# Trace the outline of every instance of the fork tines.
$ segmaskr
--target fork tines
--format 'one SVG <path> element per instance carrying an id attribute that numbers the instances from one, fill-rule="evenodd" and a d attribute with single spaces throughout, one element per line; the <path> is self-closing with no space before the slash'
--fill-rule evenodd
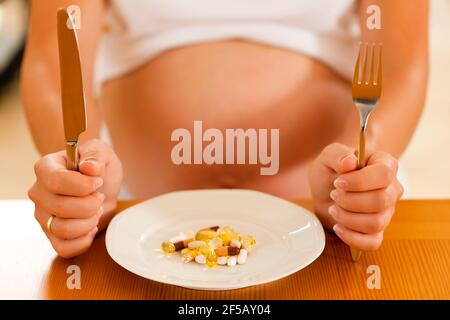
<path id="1" fill-rule="evenodd" d="M 353 99 L 368 100 L 378 100 L 381 94 L 382 78 L 382 45 L 373 43 L 372 44 L 366 43 L 360 43 L 360 46 L 354 72 L 352 91 L 353 95 Z"/>

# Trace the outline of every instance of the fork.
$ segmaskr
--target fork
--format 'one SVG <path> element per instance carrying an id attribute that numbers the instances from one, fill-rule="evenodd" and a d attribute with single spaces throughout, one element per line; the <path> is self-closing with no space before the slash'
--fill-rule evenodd
<path id="1" fill-rule="evenodd" d="M 381 95 L 382 85 L 382 46 L 374 44 L 370 45 L 366 43 L 363 49 L 363 45 L 361 42 L 355 67 L 352 88 L 352 93 L 353 101 L 357 108 L 360 114 L 360 125 L 359 140 L 357 152 L 358 164 L 358 169 L 364 168 L 365 164 L 366 131 L 369 118 L 372 112 L 378 104 Z M 361 258 L 362 251 L 357 249 L 351 248 L 352 261 L 356 262 Z M 364 48 L 364 59 L 361 60 L 363 53 Z"/>

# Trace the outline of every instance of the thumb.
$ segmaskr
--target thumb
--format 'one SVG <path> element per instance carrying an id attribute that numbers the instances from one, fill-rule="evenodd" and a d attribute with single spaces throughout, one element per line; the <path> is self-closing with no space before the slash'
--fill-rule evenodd
<path id="1" fill-rule="evenodd" d="M 106 166 L 108 161 L 108 156 L 109 152 L 106 144 L 100 141 L 96 140 L 91 140 L 85 144 L 81 145 L 79 149 L 79 154 L 80 158 L 79 165 L 79 169 L 80 173 L 90 176 L 103 176 L 105 171 Z"/>
<path id="2" fill-rule="evenodd" d="M 352 171 L 357 169 L 357 159 L 354 153 L 354 149 L 342 144 L 337 143 L 333 143 L 325 148 L 322 152 L 320 156 L 320 161 L 326 166 L 337 173 L 341 174 Z"/>

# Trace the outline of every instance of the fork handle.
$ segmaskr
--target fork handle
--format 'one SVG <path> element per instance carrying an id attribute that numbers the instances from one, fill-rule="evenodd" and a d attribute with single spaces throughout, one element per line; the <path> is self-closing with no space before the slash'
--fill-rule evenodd
<path id="1" fill-rule="evenodd" d="M 358 165 L 358 169 L 362 169 L 365 165 L 365 143 L 366 138 L 365 135 L 366 129 L 366 125 L 361 125 L 359 136 L 358 146 L 357 153 Z"/>
<path id="2" fill-rule="evenodd" d="M 365 165 L 365 150 L 366 130 L 368 117 L 364 120 L 362 116 L 361 123 L 361 125 L 359 135 L 358 147 L 357 151 L 358 165 L 358 169 L 362 169 Z M 362 252 L 361 250 L 350 248 L 352 259 L 355 262 L 359 261 L 360 257 L 361 259 Z"/>

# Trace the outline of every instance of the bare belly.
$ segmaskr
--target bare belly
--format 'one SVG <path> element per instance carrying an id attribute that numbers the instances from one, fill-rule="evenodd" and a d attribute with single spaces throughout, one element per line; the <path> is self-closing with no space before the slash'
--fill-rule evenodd
<path id="1" fill-rule="evenodd" d="M 307 166 L 325 145 L 336 140 L 342 133 L 353 110 L 349 85 L 320 63 L 304 55 L 272 47 L 234 40 L 182 47 L 162 54 L 135 71 L 104 84 L 100 104 L 116 151 L 123 163 L 126 183 L 136 197 L 145 198 L 169 191 L 192 188 L 209 188 L 224 187 L 253 188 L 286 197 L 306 197 L 309 193 L 307 182 Z M 278 175 L 261 177 L 259 164 L 229 165 L 207 164 L 176 165 L 172 162 L 171 151 L 176 143 L 171 140 L 171 133 L 178 128 L 186 128 L 192 132 L 194 120 L 202 120 L 204 128 L 216 128 L 220 130 L 241 128 L 245 129 L 254 128 L 279 129 L 280 165 Z"/>

